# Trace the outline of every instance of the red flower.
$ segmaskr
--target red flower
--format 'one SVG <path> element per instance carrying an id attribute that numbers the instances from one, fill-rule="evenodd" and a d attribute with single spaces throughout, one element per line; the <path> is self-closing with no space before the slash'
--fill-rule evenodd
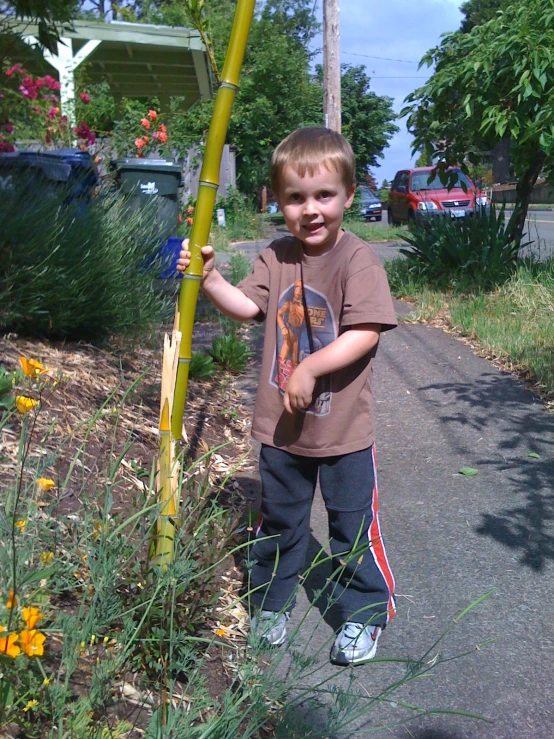
<path id="1" fill-rule="evenodd" d="M 164 132 L 159 132 L 158 139 L 162 144 L 165 144 L 167 142 L 168 138 L 167 134 Z"/>
<path id="2" fill-rule="evenodd" d="M 145 144 L 145 142 L 142 138 L 139 138 L 135 139 L 134 143 L 137 149 L 141 149 Z"/>
<path id="3" fill-rule="evenodd" d="M 151 125 L 149 120 L 147 119 L 149 118 L 145 118 L 141 119 L 141 121 L 142 126 L 147 130 L 149 130 Z"/>
<path id="4" fill-rule="evenodd" d="M 156 111 L 152 110 L 149 110 L 148 114 L 148 118 L 152 121 L 156 121 L 158 116 Z"/>
<path id="5" fill-rule="evenodd" d="M 19 63 L 15 63 L 10 69 L 6 70 L 5 75 L 9 77 L 10 77 L 14 74 L 20 73 L 25 73 L 26 71 L 27 70 L 23 69 L 21 64 Z"/>
<path id="6" fill-rule="evenodd" d="M 39 89 L 40 89 L 46 85 L 46 83 L 44 79 L 42 78 L 37 78 L 34 82 L 36 88 Z"/>
<path id="7" fill-rule="evenodd" d="M 51 76 L 49 75 L 45 75 L 43 79 L 44 83 L 50 90 L 55 91 L 60 91 L 62 85 Z"/>
<path id="8" fill-rule="evenodd" d="M 178 217 L 178 222 L 180 225 L 183 221 L 183 217 L 179 212 Z"/>
<path id="9" fill-rule="evenodd" d="M 164 133 L 168 132 L 167 131 L 166 125 L 162 123 L 159 127 L 160 132 Z"/>
<path id="10" fill-rule="evenodd" d="M 58 113 L 59 113 L 60 109 L 57 107 L 51 107 L 47 113 L 47 117 L 50 119 L 55 118 Z"/>
<path id="11" fill-rule="evenodd" d="M 142 141 L 143 140 L 145 144 L 149 142 L 149 136 L 146 135 L 142 137 Z"/>
<path id="12" fill-rule="evenodd" d="M 80 100 L 85 104 L 90 104 L 91 100 L 90 95 L 86 93 L 82 92 L 84 93 L 80 93 Z"/>
<path id="13" fill-rule="evenodd" d="M 4 153 L 7 152 L 11 152 L 15 151 L 15 149 L 14 145 L 1 139 L 0 140 L 0 152 Z"/>

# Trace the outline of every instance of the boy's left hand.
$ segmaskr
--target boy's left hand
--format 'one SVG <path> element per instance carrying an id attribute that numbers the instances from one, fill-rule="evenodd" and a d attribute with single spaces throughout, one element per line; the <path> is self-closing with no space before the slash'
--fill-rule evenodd
<path id="1" fill-rule="evenodd" d="M 303 361 L 294 371 L 288 383 L 284 398 L 284 407 L 290 413 L 307 408 L 312 402 L 313 398 L 313 394 L 317 378 L 312 373 Z"/>

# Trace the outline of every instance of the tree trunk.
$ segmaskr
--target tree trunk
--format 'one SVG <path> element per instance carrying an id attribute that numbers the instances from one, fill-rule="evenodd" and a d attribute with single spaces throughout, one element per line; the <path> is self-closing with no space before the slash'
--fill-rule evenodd
<path id="1" fill-rule="evenodd" d="M 529 166 L 527 170 L 519 180 L 516 187 L 516 202 L 515 206 L 516 212 L 513 231 L 513 238 L 520 244 L 522 237 L 529 206 L 534 186 L 546 160 L 546 154 L 541 150 Z"/>

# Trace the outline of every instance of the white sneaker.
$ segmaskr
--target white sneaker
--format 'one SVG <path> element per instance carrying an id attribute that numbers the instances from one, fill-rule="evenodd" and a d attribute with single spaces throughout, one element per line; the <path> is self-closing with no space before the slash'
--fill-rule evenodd
<path id="1" fill-rule="evenodd" d="M 265 610 L 258 610 L 251 620 L 250 629 L 252 634 L 259 639 L 264 639 L 270 646 L 278 646 L 284 643 L 287 633 L 286 624 L 290 617 L 290 612 L 276 612 Z"/>
<path id="2" fill-rule="evenodd" d="M 330 659 L 333 664 L 344 666 L 362 664 L 374 658 L 376 654 L 378 640 L 382 629 L 378 626 L 368 625 L 352 622 L 346 622 L 343 626 L 338 634 L 331 650 Z"/>

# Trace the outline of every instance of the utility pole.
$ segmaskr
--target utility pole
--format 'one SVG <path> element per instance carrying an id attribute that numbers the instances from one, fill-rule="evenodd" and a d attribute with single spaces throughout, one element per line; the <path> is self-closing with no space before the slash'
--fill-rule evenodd
<path id="1" fill-rule="evenodd" d="M 341 77 L 340 54 L 340 19 L 339 0 L 323 0 L 324 50 L 324 118 L 325 126 L 336 131 L 341 132 Z"/>

